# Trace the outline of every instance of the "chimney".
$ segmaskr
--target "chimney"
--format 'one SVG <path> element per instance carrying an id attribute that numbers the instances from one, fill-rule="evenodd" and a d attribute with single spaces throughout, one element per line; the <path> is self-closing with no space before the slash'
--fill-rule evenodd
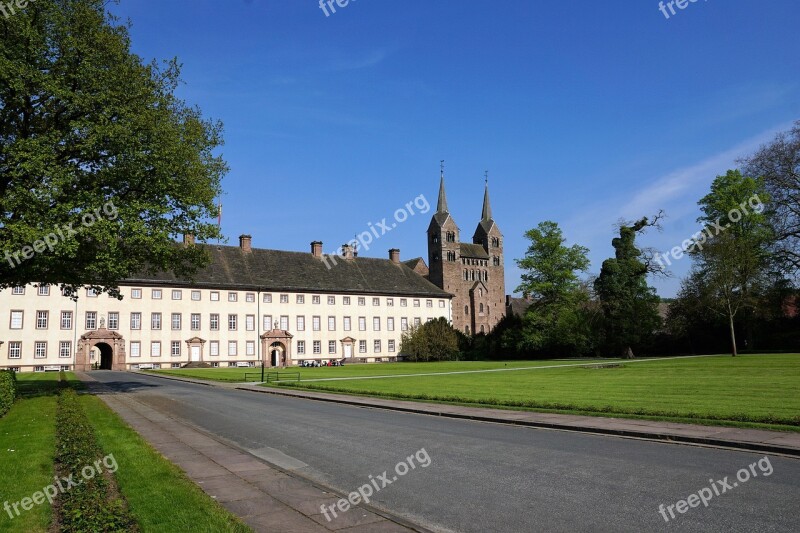
<path id="1" fill-rule="evenodd" d="M 183 237 L 183 244 L 186 245 L 191 245 L 195 244 L 195 238 L 194 234 L 184 234 Z"/>
<path id="2" fill-rule="evenodd" d="M 241 235 L 239 238 L 241 250 L 245 252 L 252 252 L 252 239 L 251 235 Z"/>
<path id="3" fill-rule="evenodd" d="M 395 248 L 389 250 L 389 257 L 391 261 L 395 264 L 399 264 L 400 262 L 400 250 Z"/>
<path id="4" fill-rule="evenodd" d="M 342 257 L 345 259 L 354 259 L 354 254 L 353 247 L 349 244 L 345 244 L 341 246 Z"/>
<path id="5" fill-rule="evenodd" d="M 323 243 L 320 241 L 313 241 L 311 244 L 311 252 L 313 256 L 317 258 L 321 258 L 322 256 L 322 249 Z"/>

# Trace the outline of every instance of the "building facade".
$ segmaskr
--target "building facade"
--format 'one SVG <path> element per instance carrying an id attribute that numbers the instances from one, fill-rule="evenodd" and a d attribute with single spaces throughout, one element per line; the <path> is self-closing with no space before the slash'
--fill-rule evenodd
<path id="1" fill-rule="evenodd" d="M 472 237 L 472 242 L 463 242 L 461 232 L 448 208 L 445 188 L 444 175 L 442 171 L 436 212 L 433 216 L 427 232 L 428 244 L 428 279 L 439 288 L 454 295 L 452 303 L 453 310 L 452 325 L 467 335 L 489 333 L 505 315 L 505 296 L 503 237 L 493 217 L 489 197 L 488 180 L 485 188 L 481 218 Z"/>
<path id="2" fill-rule="evenodd" d="M 252 249 L 250 236 L 241 236 L 239 247 L 204 245 L 211 254 L 211 264 L 197 274 L 191 282 L 163 274 L 127 280 L 120 285 L 122 300 L 84 290 L 76 301 L 63 296 L 58 287 L 30 285 L 0 291 L 0 367 L 23 371 L 160 368 L 176 368 L 191 362 L 208 363 L 213 367 L 242 366 L 290 366 L 305 361 L 343 360 L 353 362 L 376 362 L 397 360 L 403 331 L 438 317 L 452 320 L 451 296 L 400 261 L 398 250 L 391 250 L 389 259 L 360 258 L 346 253 L 335 262 L 324 260 L 321 242 L 313 242 L 310 253 Z"/>

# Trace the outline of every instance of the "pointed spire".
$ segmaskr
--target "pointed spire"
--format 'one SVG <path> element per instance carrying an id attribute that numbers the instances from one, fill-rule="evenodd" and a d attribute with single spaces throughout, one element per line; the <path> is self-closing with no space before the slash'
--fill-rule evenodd
<path id="1" fill-rule="evenodd" d="M 488 171 L 486 171 L 485 178 L 485 192 L 483 202 L 482 217 L 482 221 L 492 221 L 492 213 L 490 204 L 488 184 Z"/>
<path id="2" fill-rule="evenodd" d="M 441 169 L 440 186 L 438 200 L 437 209 L 437 213 L 447 213 L 448 209 L 445 191 L 444 178 L 444 159 L 441 162 Z"/>

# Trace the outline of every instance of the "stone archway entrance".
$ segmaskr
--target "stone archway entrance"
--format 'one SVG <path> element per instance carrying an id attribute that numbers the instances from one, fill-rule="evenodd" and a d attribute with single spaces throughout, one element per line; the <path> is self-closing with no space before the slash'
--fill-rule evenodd
<path id="1" fill-rule="evenodd" d="M 261 353 L 262 359 L 262 364 L 265 366 L 282 367 L 289 366 L 292 360 L 291 347 L 292 345 L 291 341 L 293 337 L 287 330 L 274 329 L 261 335 L 262 347 Z"/>
<path id="2" fill-rule="evenodd" d="M 98 365 L 101 369 L 116 370 L 126 370 L 126 362 L 125 342 L 123 337 L 117 332 L 103 328 L 83 334 L 79 340 L 76 354 L 75 371 L 88 371 L 92 370 L 91 352 L 96 347 L 100 354 Z"/>

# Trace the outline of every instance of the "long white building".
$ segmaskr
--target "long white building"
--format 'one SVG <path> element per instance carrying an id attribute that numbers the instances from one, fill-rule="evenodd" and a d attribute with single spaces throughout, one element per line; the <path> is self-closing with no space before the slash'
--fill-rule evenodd
<path id="1" fill-rule="evenodd" d="M 360 258 L 346 247 L 343 257 L 322 256 L 322 242 L 312 242 L 310 253 L 252 249 L 250 236 L 241 236 L 239 247 L 203 245 L 211 254 L 211 263 L 191 280 L 179 280 L 169 273 L 126 280 L 120 285 L 122 300 L 84 290 L 76 302 L 62 295 L 58 287 L 34 284 L 0 291 L 0 368 L 12 368 L 18 371 L 161 368 L 176 368 L 191 362 L 205 362 L 214 367 L 241 366 L 292 366 L 304 361 L 346 360 L 352 362 L 376 362 L 397 360 L 403 331 L 441 316 L 451 321 L 451 296 L 400 261 L 399 250 L 391 250 L 388 259 Z"/>

